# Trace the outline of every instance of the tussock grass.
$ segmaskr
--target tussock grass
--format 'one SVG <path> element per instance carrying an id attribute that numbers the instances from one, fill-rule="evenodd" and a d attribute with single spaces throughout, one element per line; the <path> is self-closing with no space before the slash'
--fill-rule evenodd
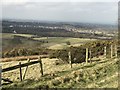
<path id="1" fill-rule="evenodd" d="M 55 60 L 44 59 L 43 61 L 44 65 L 44 76 L 42 77 L 39 76 L 39 70 L 34 67 L 38 68 L 40 68 L 36 65 L 37 66 L 31 66 L 28 72 L 29 75 L 25 78 L 31 78 L 30 80 L 26 81 L 26 80 L 22 82 L 16 81 L 14 82 L 19 84 L 15 85 L 17 84 L 13 84 L 3 87 L 33 87 L 37 88 L 41 87 L 45 85 L 49 85 L 48 86 L 44 86 L 46 87 L 54 88 L 52 87 L 59 88 L 93 88 L 98 88 L 103 87 L 107 88 L 112 87 L 114 88 L 118 86 L 117 82 L 116 81 L 118 80 L 117 73 L 116 73 L 118 70 L 118 59 L 114 59 L 112 60 L 106 59 L 102 61 L 94 62 L 93 62 L 90 64 L 80 63 L 82 64 L 73 64 L 73 68 L 71 69 L 69 64 L 53 65 L 53 61 Z M 33 71 L 36 74 L 29 73 Z M 113 86 L 108 86 L 112 84 L 112 83 L 110 82 L 113 82 Z M 31 77 L 27 77 L 30 76 L 31 74 Z M 34 76 L 37 75 L 38 77 Z M 37 78 L 39 79 L 34 79 Z M 34 70 L 32 69 L 34 68 Z"/>

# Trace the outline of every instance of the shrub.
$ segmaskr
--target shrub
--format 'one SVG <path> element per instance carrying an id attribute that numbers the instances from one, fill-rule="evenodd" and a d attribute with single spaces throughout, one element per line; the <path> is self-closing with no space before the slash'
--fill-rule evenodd
<path id="1" fill-rule="evenodd" d="M 71 45 L 70 41 L 67 41 L 66 43 L 67 45 Z"/>
<path id="2" fill-rule="evenodd" d="M 4 52 L 2 52 L 2 57 L 9 57 L 22 56 L 35 55 L 43 55 L 44 53 L 44 55 L 47 54 L 51 53 L 52 51 L 51 49 L 51 51 L 47 49 L 35 48 L 29 48 L 22 47 L 18 48 L 14 48 L 8 51 Z"/>
<path id="3" fill-rule="evenodd" d="M 53 57 L 62 59 L 63 61 L 68 63 L 69 61 L 68 54 L 69 50 L 71 53 L 71 57 L 72 63 L 78 63 L 85 62 L 86 54 L 86 48 L 92 49 L 91 50 L 91 58 L 94 57 L 99 56 L 104 54 L 104 46 L 107 46 L 107 54 L 109 57 L 110 53 L 110 47 L 111 43 L 116 43 L 112 41 L 103 41 L 99 40 L 101 41 L 96 41 L 88 43 L 85 44 L 78 47 L 70 47 L 66 49 L 61 50 L 57 50 L 50 54 L 51 59 Z M 88 56 L 89 54 L 88 59 L 90 56 L 90 51 L 89 53 Z"/>

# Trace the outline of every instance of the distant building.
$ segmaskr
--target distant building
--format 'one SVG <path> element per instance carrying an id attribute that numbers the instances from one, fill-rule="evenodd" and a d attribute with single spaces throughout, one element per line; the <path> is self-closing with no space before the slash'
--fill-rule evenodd
<path id="1" fill-rule="evenodd" d="M 12 28 L 14 26 L 12 25 L 8 26 Z"/>
<path id="2" fill-rule="evenodd" d="M 17 33 L 14 29 L 13 33 L 16 34 Z"/>

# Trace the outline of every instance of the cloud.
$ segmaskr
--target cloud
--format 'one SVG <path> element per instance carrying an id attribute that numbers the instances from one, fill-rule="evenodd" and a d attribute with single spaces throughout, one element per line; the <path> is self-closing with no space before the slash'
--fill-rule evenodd
<path id="1" fill-rule="evenodd" d="M 118 13 L 117 8 L 117 4 L 116 2 L 112 3 L 114 2 L 38 2 L 24 2 L 24 3 L 13 5 L 11 4 L 3 6 L 3 18 L 7 18 L 24 19 L 29 19 L 40 20 L 57 21 L 66 21 L 83 22 L 92 22 L 109 23 L 115 23 L 116 20 L 117 22 L 117 17 Z"/>
<path id="2" fill-rule="evenodd" d="M 2 4 L 5 5 L 19 5 L 24 4 L 30 2 L 38 2 L 36 3 L 41 2 L 119 2 L 119 0 L 2 0 Z"/>
<path id="3" fill-rule="evenodd" d="M 72 2 L 119 2 L 119 0 L 69 0 Z"/>
<path id="4" fill-rule="evenodd" d="M 2 0 L 2 5 L 21 5 L 26 3 L 30 1 L 28 0 Z"/>

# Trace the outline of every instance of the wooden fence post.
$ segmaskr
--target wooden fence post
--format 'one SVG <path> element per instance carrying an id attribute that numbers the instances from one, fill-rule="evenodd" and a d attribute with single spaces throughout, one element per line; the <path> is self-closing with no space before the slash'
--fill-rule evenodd
<path id="1" fill-rule="evenodd" d="M 104 57 L 106 58 L 107 53 L 106 50 L 106 45 L 104 48 Z"/>
<path id="2" fill-rule="evenodd" d="M 20 79 L 22 82 L 22 73 L 21 62 L 19 62 L 20 74 Z"/>
<path id="3" fill-rule="evenodd" d="M 1 63 L 0 65 L 0 86 L 1 88 L 1 84 L 2 78 L 1 79 L 2 74 L 1 76 L 2 70 Z M 2 89 L 0 89 L 0 90 L 1 90 Z"/>
<path id="4" fill-rule="evenodd" d="M 23 79 L 25 79 L 26 72 L 27 72 L 28 67 L 27 65 L 25 71 L 23 75 Z M 28 58 L 27 62 L 30 62 L 30 59 Z"/>
<path id="5" fill-rule="evenodd" d="M 43 76 L 43 69 L 41 57 L 39 57 L 38 60 L 39 60 L 40 70 L 41 75 Z"/>
<path id="6" fill-rule="evenodd" d="M 115 43 L 115 57 L 117 57 L 117 45 Z"/>
<path id="7" fill-rule="evenodd" d="M 69 63 L 72 69 L 72 61 L 71 56 L 71 52 L 69 50 L 68 55 L 69 59 Z"/>
<path id="8" fill-rule="evenodd" d="M 88 48 L 86 48 L 86 63 L 88 63 Z"/>
<path id="9" fill-rule="evenodd" d="M 113 45 L 111 45 L 111 58 L 113 58 Z"/>
<path id="10" fill-rule="evenodd" d="M 91 59 L 91 57 L 92 53 L 90 48 L 89 52 L 90 56 L 89 55 L 90 64 L 92 62 Z"/>

